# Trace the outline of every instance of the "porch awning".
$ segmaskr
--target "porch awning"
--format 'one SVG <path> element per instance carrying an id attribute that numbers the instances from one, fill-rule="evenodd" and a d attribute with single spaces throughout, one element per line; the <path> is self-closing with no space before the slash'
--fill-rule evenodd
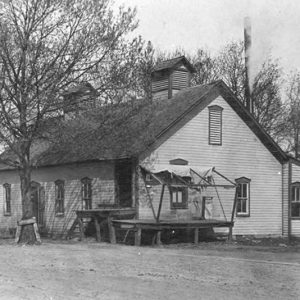
<path id="1" fill-rule="evenodd" d="M 155 164 L 150 167 L 143 167 L 145 170 L 151 173 L 156 174 L 164 172 L 167 172 L 171 174 L 174 174 L 181 177 L 194 177 L 195 173 L 195 172 L 204 178 L 206 178 L 212 176 L 212 173 L 214 169 L 214 167 L 204 167 L 185 165 L 180 165 L 160 164 Z"/>

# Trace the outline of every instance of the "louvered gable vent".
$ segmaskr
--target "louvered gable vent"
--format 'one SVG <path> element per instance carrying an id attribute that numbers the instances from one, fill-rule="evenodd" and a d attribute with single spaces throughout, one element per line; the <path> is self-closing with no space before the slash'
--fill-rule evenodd
<path id="1" fill-rule="evenodd" d="M 223 108 L 219 106 L 216 105 L 208 107 L 209 111 L 209 144 L 214 145 L 221 145 L 222 143 L 222 112 Z"/>

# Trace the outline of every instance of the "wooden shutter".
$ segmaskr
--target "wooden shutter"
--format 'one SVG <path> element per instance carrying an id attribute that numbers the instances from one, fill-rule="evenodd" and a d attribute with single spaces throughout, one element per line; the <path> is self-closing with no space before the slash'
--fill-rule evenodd
<path id="1" fill-rule="evenodd" d="M 216 106 L 210 106 L 209 109 L 209 144 L 214 145 L 221 145 L 222 143 L 222 112 L 223 108 L 215 105 Z"/>

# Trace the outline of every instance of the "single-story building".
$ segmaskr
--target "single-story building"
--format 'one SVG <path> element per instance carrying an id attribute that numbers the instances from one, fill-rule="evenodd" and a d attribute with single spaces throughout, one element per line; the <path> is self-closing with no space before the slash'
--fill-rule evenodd
<path id="1" fill-rule="evenodd" d="M 53 152 L 35 151 L 37 165 L 32 174 L 32 199 L 38 224 L 42 230 L 50 235 L 66 235 L 73 224 L 76 216 L 76 210 L 89 210 L 110 205 L 135 208 L 137 219 L 153 219 L 153 208 L 156 212 L 159 208 L 162 186 L 152 174 L 150 170 L 184 165 L 196 169 L 217 170 L 238 187 L 234 217 L 233 235 L 277 236 L 300 235 L 300 162 L 286 155 L 258 123 L 246 108 L 233 94 L 223 81 L 217 81 L 210 84 L 190 87 L 190 77 L 194 69 L 183 56 L 162 63 L 153 71 L 153 101 L 147 105 L 147 110 L 150 114 L 142 127 L 143 112 L 137 114 L 120 127 L 115 127 L 110 136 L 93 140 L 93 145 L 88 145 L 79 153 L 65 145 Z M 167 186 L 160 209 L 160 219 L 165 220 L 188 220 L 197 217 L 211 218 L 217 220 L 230 219 L 235 195 L 234 189 L 224 187 L 220 188 L 202 186 L 198 192 L 176 184 Z M 16 170 L 1 164 L 0 173 L 0 231 L 3 236 L 12 233 L 21 217 L 22 209 L 19 178 Z M 218 186 L 217 177 L 214 186 Z M 202 200 L 206 199 L 205 208 Z M 191 176 L 186 180 L 191 182 Z"/>

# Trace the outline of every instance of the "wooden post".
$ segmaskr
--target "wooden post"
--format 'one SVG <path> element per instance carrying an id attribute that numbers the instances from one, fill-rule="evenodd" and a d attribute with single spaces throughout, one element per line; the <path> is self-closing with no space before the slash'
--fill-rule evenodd
<path id="1" fill-rule="evenodd" d="M 195 228 L 194 231 L 194 243 L 197 244 L 198 244 L 199 240 L 199 228 Z"/>
<path id="2" fill-rule="evenodd" d="M 41 240 L 40 235 L 38 231 L 38 226 L 36 222 L 36 218 L 34 217 L 32 217 L 32 218 L 24 220 L 22 220 L 18 221 L 17 226 L 15 241 L 17 243 L 19 242 L 22 229 L 22 226 L 28 225 L 32 225 L 33 227 L 34 232 L 36 240 L 39 243 L 41 243 Z"/>
<path id="3" fill-rule="evenodd" d="M 96 215 L 94 218 L 94 222 L 96 230 L 96 240 L 97 242 L 101 242 L 101 235 L 100 226 Z"/>
<path id="4" fill-rule="evenodd" d="M 161 192 L 159 206 L 157 214 L 156 222 L 158 223 L 159 221 L 161 211 L 163 198 L 164 194 L 165 186 L 165 184 L 162 185 L 162 190 Z"/>
<path id="5" fill-rule="evenodd" d="M 21 231 L 21 227 L 18 223 L 17 227 L 15 241 L 17 244 L 19 242 Z"/>
<path id="6" fill-rule="evenodd" d="M 205 215 L 206 201 L 206 197 L 202 197 L 202 207 L 201 216 L 204 220 L 205 219 Z"/>
<path id="7" fill-rule="evenodd" d="M 231 219 L 231 223 L 229 229 L 229 231 L 228 240 L 230 240 L 231 242 L 232 238 L 232 232 L 234 217 L 235 212 L 237 203 L 237 199 L 238 187 L 236 187 L 235 197 L 234 200 L 232 212 Z"/>
<path id="8" fill-rule="evenodd" d="M 77 217 L 79 226 L 80 236 L 80 240 L 81 242 L 84 238 L 84 232 L 83 223 L 81 219 L 82 218 Z"/>
<path id="9" fill-rule="evenodd" d="M 34 231 L 36 238 L 37 242 L 41 243 L 41 240 L 40 235 L 38 231 L 38 227 L 36 222 L 34 223 L 33 224 Z"/>
<path id="10" fill-rule="evenodd" d="M 135 246 L 140 246 L 141 244 L 141 238 L 142 230 L 139 226 L 137 229 L 136 227 L 135 236 Z"/>
<path id="11" fill-rule="evenodd" d="M 112 222 L 112 217 L 108 216 L 107 221 L 108 221 L 108 225 L 109 233 L 110 243 L 115 244 L 116 244 L 116 238 L 115 229 Z"/>
<path id="12" fill-rule="evenodd" d="M 161 231 L 159 231 L 161 230 L 157 231 L 156 237 L 156 241 L 157 245 L 160 245 L 158 246 L 162 245 L 161 238 Z"/>

